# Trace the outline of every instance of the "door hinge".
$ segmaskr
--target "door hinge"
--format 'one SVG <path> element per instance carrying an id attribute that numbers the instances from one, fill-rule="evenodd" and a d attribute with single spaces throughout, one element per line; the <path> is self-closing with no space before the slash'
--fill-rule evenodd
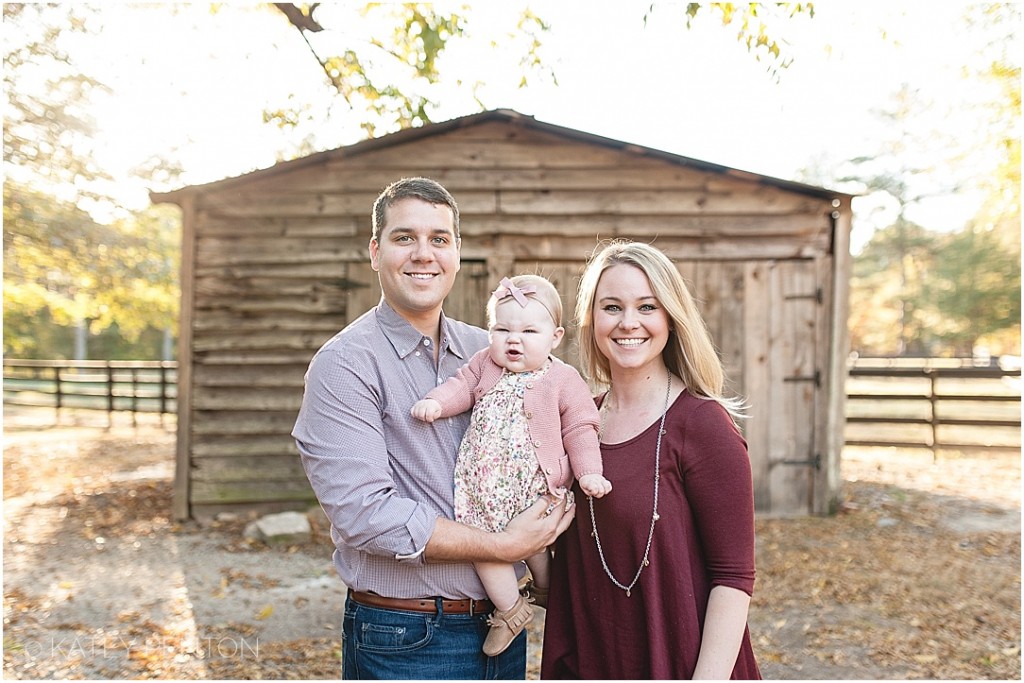
<path id="1" fill-rule="evenodd" d="M 817 287 L 814 293 L 806 294 L 797 294 L 787 295 L 783 298 L 786 300 L 792 300 L 811 299 L 815 300 L 817 304 L 823 304 L 823 288 Z"/>
<path id="2" fill-rule="evenodd" d="M 805 375 L 807 376 L 797 375 L 783 378 L 783 382 L 813 382 L 816 388 L 820 388 L 821 384 L 821 371 L 816 369 L 813 375 Z"/>
<path id="3" fill-rule="evenodd" d="M 796 466 L 810 466 L 817 470 L 821 469 L 821 454 L 815 454 L 813 458 L 805 460 L 784 460 L 776 461 L 777 464 Z"/>

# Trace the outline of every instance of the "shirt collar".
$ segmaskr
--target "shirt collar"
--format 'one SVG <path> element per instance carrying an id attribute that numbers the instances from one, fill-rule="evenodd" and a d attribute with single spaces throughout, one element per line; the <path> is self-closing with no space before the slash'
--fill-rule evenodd
<path id="1" fill-rule="evenodd" d="M 377 321 L 385 336 L 393 346 L 399 357 L 404 358 L 422 346 L 425 336 L 417 330 L 388 304 L 386 300 L 382 297 L 375 313 Z M 442 311 L 440 322 L 440 346 L 464 361 L 467 357 L 464 348 L 464 342 L 453 334 L 453 326 Z"/>

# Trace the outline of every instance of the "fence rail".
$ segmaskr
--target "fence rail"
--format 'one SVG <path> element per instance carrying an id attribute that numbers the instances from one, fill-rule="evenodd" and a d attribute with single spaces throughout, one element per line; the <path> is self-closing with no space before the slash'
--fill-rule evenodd
<path id="1" fill-rule="evenodd" d="M 972 367 L 967 360 L 962 364 L 917 361 L 917 366 L 910 366 L 906 359 L 866 359 L 850 365 L 847 383 L 846 444 L 860 446 L 888 446 L 929 449 L 935 454 L 940 450 L 986 449 L 991 450 L 1019 450 L 1021 446 L 1020 425 L 1021 375 L 1020 368 Z"/>
<path id="2" fill-rule="evenodd" d="M 176 413 L 177 363 L 172 361 L 85 361 L 3 359 L 3 402 L 8 405 L 55 408 L 58 418 L 62 409 L 106 410 L 110 426 L 115 411 L 131 412 L 133 424 L 137 413 L 159 413 L 162 424 L 164 415 Z"/>

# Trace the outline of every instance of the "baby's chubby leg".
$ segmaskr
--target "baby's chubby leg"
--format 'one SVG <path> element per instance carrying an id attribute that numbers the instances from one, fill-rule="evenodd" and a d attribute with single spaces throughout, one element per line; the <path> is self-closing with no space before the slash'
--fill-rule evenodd
<path id="1" fill-rule="evenodd" d="M 498 610 L 508 610 L 515 604 L 519 597 L 518 582 L 514 565 L 506 563 L 476 562 L 474 567 L 488 596 Z"/>

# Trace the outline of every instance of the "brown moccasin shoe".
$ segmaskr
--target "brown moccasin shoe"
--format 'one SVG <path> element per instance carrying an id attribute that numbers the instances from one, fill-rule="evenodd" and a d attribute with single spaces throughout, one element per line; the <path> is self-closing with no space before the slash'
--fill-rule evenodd
<path id="1" fill-rule="evenodd" d="M 532 618 L 533 612 L 529 599 L 520 595 L 515 604 L 507 610 L 502 611 L 496 609 L 488 619 L 490 629 L 482 648 L 483 653 L 491 658 L 505 651 L 517 636 L 521 633 Z"/>

